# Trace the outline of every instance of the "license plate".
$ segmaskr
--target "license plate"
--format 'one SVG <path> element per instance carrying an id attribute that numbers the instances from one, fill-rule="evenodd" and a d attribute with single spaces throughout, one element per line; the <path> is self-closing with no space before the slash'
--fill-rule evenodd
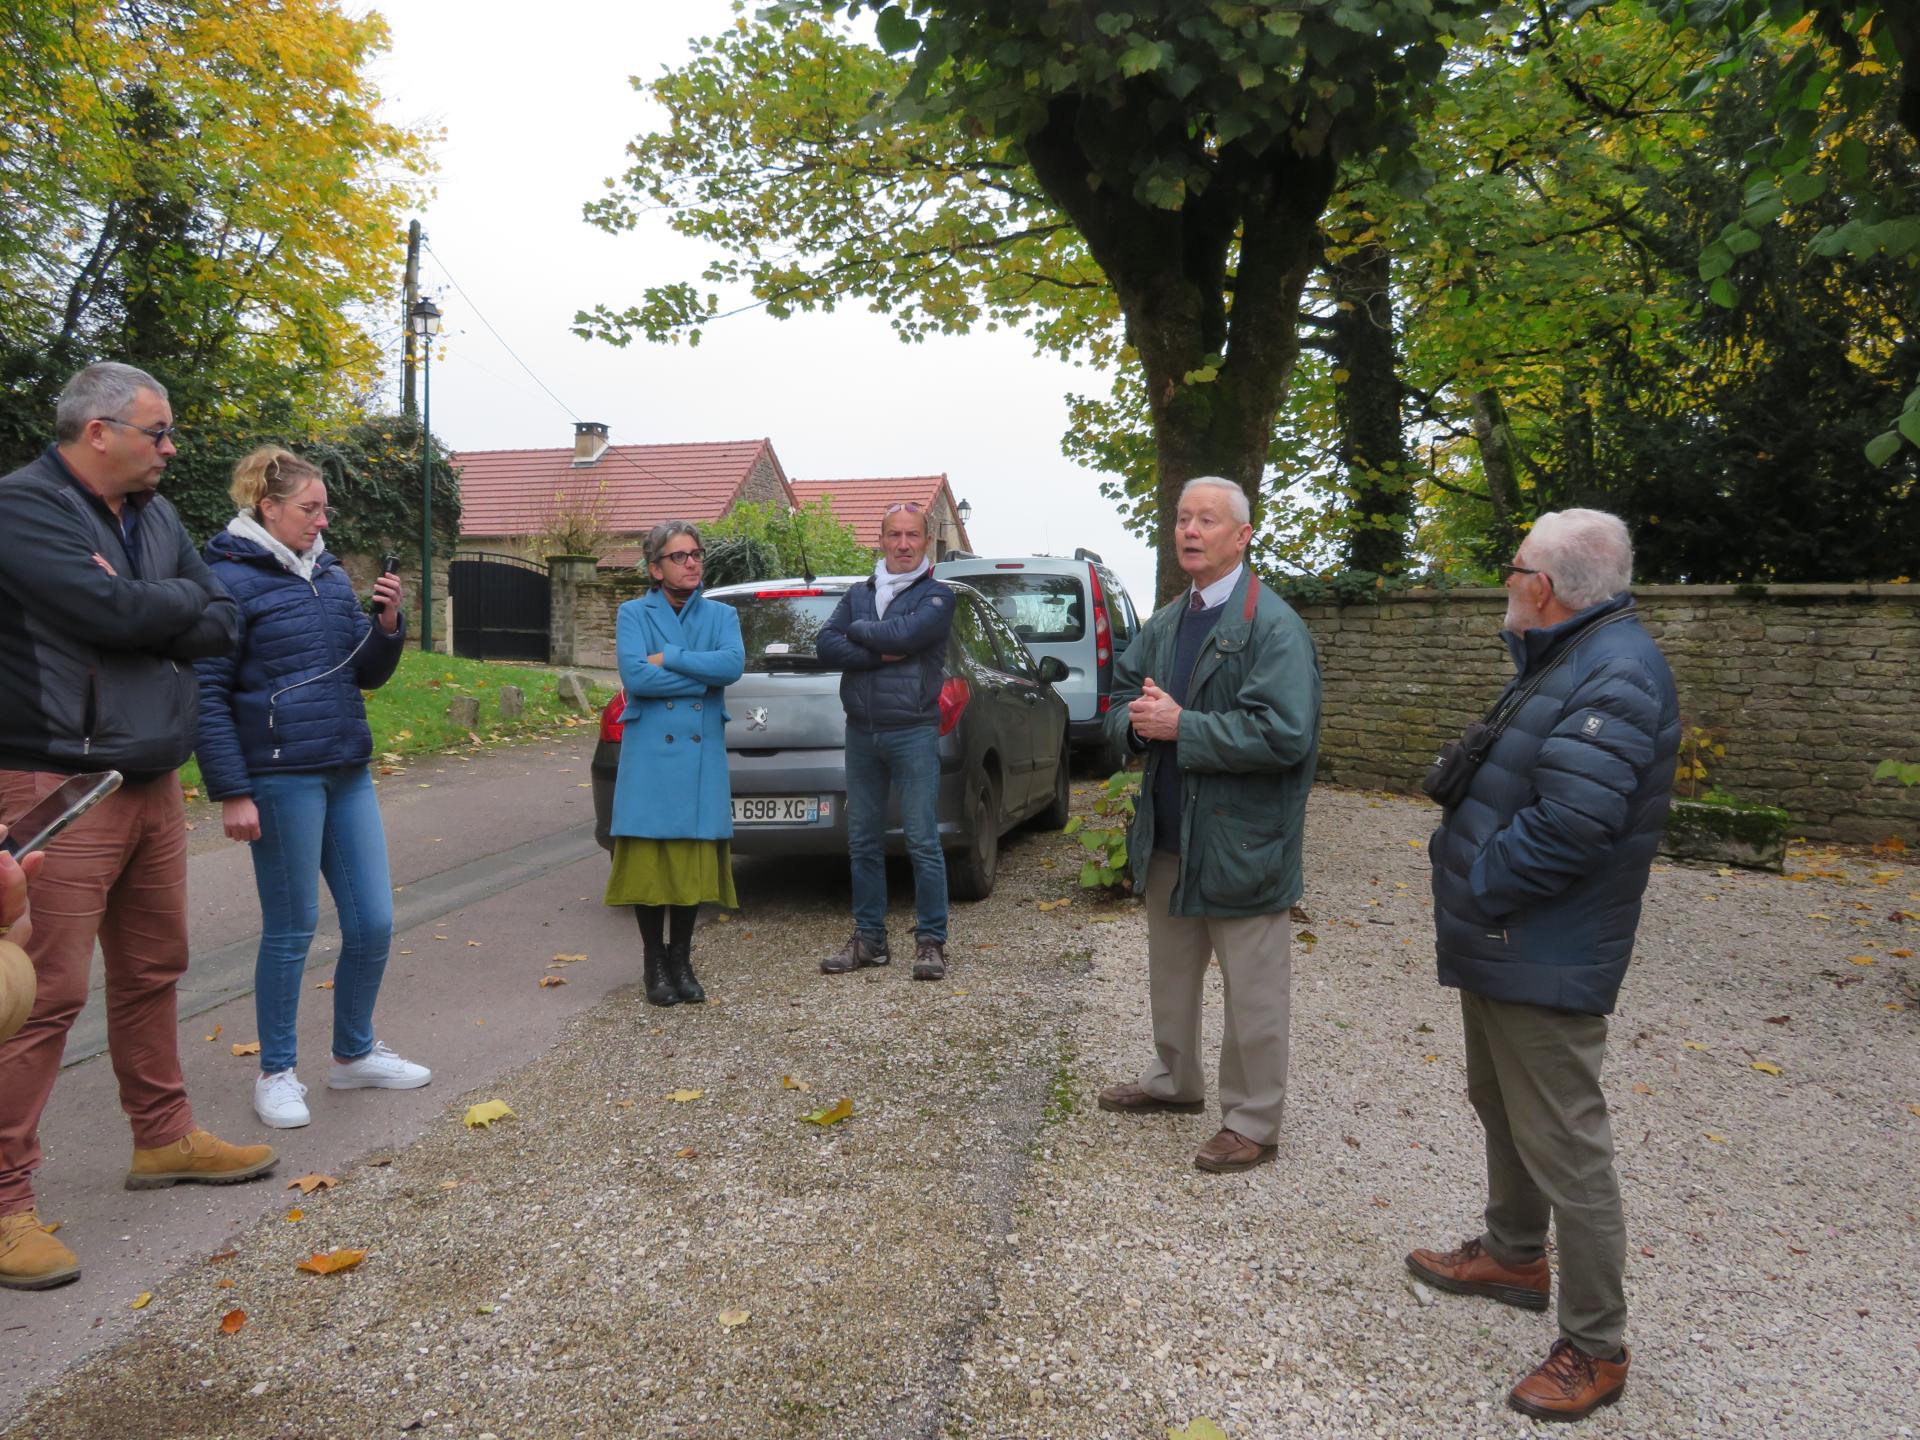
<path id="1" fill-rule="evenodd" d="M 819 797 L 737 797 L 732 800 L 732 817 L 735 824 L 809 824 L 818 822 L 820 807 Z"/>

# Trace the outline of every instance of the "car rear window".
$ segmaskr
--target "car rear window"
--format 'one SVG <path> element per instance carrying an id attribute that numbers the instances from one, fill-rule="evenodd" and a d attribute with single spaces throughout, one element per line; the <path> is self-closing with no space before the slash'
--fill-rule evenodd
<path id="1" fill-rule="evenodd" d="M 1071 575 L 1000 571 L 956 577 L 983 593 L 1020 638 L 1027 643 L 1064 643 L 1084 638 L 1086 623 L 1086 607 L 1081 582 Z"/>
<path id="2" fill-rule="evenodd" d="M 797 668 L 822 669 L 816 655 L 816 638 L 840 602 L 840 592 L 770 590 L 762 592 L 731 595 L 723 599 L 739 613 L 747 672 L 758 673 Z"/>

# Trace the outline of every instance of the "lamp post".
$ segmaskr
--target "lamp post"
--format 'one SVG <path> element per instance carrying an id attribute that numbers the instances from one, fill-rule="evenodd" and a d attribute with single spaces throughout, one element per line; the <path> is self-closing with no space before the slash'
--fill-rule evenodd
<path id="1" fill-rule="evenodd" d="M 973 508 L 968 500 L 962 498 L 954 509 L 963 534 L 966 527 L 970 520 Z M 966 537 L 970 544 L 970 537 Z"/>
<path id="2" fill-rule="evenodd" d="M 422 359 L 422 467 L 423 505 L 420 649 L 429 653 L 433 650 L 432 586 L 432 515 L 431 500 L 432 482 L 430 414 L 430 372 L 431 338 L 441 330 L 442 313 L 432 300 L 423 298 L 414 305 L 409 313 L 410 330 L 419 342 Z"/>

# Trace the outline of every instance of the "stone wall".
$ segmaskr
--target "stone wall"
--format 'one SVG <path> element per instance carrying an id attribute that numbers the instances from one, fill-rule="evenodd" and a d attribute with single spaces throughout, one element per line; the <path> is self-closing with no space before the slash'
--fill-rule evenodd
<path id="1" fill-rule="evenodd" d="M 618 608 L 623 604 L 645 593 L 649 583 L 642 571 L 617 571 L 599 573 L 572 586 L 569 599 L 572 615 L 572 648 L 569 663 L 581 666 L 608 669 L 617 669 L 616 634 Z"/>
<path id="2" fill-rule="evenodd" d="M 1745 799 L 1783 806 L 1792 816 L 1795 835 L 1869 843 L 1894 835 L 1920 843 L 1920 789 L 1870 779 L 1882 758 L 1920 759 L 1920 586 L 1652 586 L 1636 589 L 1641 615 L 1673 667 L 1687 724 L 1723 728 L 1727 755 L 1709 763 L 1709 782 Z M 1376 605 L 1301 607 L 1319 648 L 1326 691 L 1319 774 L 1328 781 L 1413 793 L 1437 746 L 1483 715 L 1512 671 L 1498 628 L 1505 608 L 1504 590 L 1411 591 Z"/>

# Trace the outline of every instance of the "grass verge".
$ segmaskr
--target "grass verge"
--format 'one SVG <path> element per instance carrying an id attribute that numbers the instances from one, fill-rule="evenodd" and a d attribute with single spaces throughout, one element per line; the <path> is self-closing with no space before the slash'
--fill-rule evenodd
<path id="1" fill-rule="evenodd" d="M 471 660 L 407 648 L 389 683 L 366 696 L 367 715 L 373 734 L 376 763 L 391 764 L 407 756 L 516 740 L 563 729 L 597 726 L 598 712 L 613 692 L 608 686 L 593 685 L 593 709 L 582 714 L 559 701 L 556 688 L 560 672 L 521 665 Z M 446 714 L 451 701 L 466 695 L 479 700 L 480 718 L 472 729 L 455 725 Z M 522 689 L 526 703 L 521 716 L 510 720 L 500 714 L 500 687 L 512 685 Z M 189 799 L 198 798 L 202 787 L 197 761 L 189 761 L 180 774 Z"/>

